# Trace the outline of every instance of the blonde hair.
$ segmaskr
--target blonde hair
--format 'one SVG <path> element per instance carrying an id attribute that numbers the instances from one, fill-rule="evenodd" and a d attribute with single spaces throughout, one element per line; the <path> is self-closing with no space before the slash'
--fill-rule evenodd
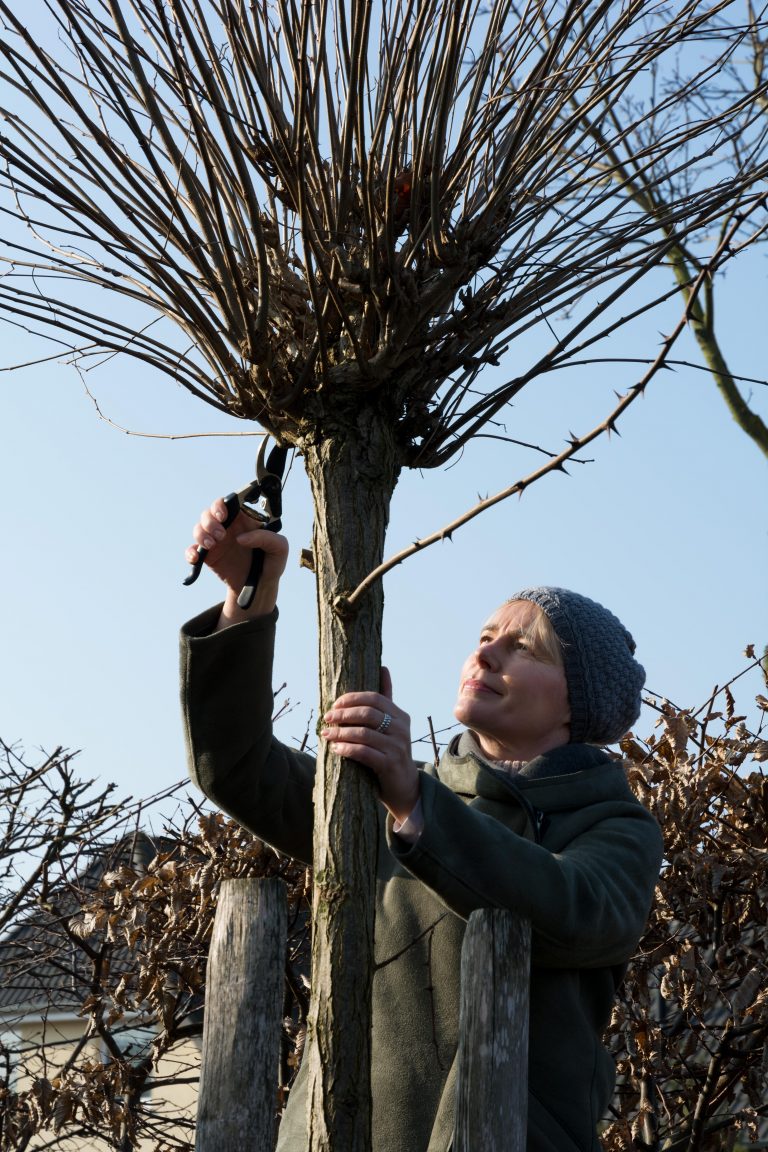
<path id="1" fill-rule="evenodd" d="M 540 661 L 557 666 L 563 667 L 563 651 L 562 644 L 548 616 L 540 606 L 531 601 L 510 599 L 505 604 L 520 603 L 531 604 L 536 610 L 524 633 L 524 637 L 530 648 L 531 654 Z"/>

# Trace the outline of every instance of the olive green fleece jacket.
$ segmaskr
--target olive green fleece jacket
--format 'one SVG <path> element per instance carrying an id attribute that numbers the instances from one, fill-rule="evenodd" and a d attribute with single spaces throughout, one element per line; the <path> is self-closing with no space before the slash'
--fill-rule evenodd
<path id="1" fill-rule="evenodd" d="M 425 829 L 415 845 L 402 842 L 382 816 L 376 920 L 372 1050 L 373 1152 L 448 1152 L 452 1137 L 459 1002 L 460 954 L 466 919 L 477 907 L 510 907 L 530 918 L 532 925 L 529 1080 L 528 1152 L 597 1152 L 596 1126 L 609 1104 L 614 1078 L 611 1060 L 601 1044 L 618 980 L 643 931 L 661 860 L 661 835 L 655 820 L 633 797 L 621 768 L 598 748 L 568 744 L 534 760 L 512 779 L 484 760 L 467 732 L 444 755 L 438 768 L 424 766 L 421 781 Z M 184 626 L 181 653 L 182 695 L 191 778 L 211 800 L 275 848 L 305 862 L 311 862 L 313 759 L 273 740 L 271 674 L 276 612 L 210 635 L 218 610 L 211 610 Z M 278 1152 L 306 1152 L 306 1067 L 300 1073 L 279 1132 Z"/>

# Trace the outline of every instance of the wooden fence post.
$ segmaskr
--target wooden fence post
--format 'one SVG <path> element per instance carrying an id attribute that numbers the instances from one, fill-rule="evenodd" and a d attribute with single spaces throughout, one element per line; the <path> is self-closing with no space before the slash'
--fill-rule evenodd
<path id="1" fill-rule="evenodd" d="M 282 1015 L 287 924 L 286 891 L 283 880 L 249 878 L 224 881 L 221 885 L 208 960 L 203 1042 L 195 1146 L 196 1152 L 273 1152 L 275 1134 L 280 1031 Z"/>
<path id="2" fill-rule="evenodd" d="M 530 956 L 530 922 L 507 910 L 484 908 L 470 915 L 462 949 L 461 968 L 461 993 L 454 1143 L 454 1152 L 525 1152 L 527 1141 L 527 1093 Z"/>

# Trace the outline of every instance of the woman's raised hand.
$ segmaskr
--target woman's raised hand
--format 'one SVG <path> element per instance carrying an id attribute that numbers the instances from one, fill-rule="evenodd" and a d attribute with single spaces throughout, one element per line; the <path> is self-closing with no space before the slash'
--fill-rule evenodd
<path id="1" fill-rule="evenodd" d="M 219 498 L 209 508 L 204 510 L 193 530 L 195 544 L 186 550 L 186 559 L 191 564 L 196 561 L 198 545 L 207 550 L 206 565 L 214 571 L 227 587 L 227 595 L 218 627 L 222 628 L 252 617 L 271 612 L 276 603 L 279 582 L 286 566 L 289 548 L 287 539 L 281 535 L 256 526 L 254 518 L 241 511 L 227 529 L 223 526 L 227 513 L 223 499 Z M 250 568 L 252 551 L 257 548 L 264 552 L 264 563 L 261 577 L 251 606 L 244 610 L 237 605 L 237 598 L 247 578 Z"/>

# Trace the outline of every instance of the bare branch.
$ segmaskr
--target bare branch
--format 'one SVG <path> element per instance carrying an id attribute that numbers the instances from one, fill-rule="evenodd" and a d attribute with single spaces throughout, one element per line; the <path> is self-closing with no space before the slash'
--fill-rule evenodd
<path id="1" fill-rule="evenodd" d="M 729 232 L 723 239 L 709 266 L 701 270 L 696 280 L 690 287 L 682 316 L 670 335 L 664 339 L 657 355 L 642 378 L 622 397 L 609 416 L 584 436 L 571 438 L 567 448 L 536 470 L 507 488 L 481 501 L 441 530 L 415 542 L 378 566 L 348 595 L 340 593 L 335 604 L 336 610 L 342 613 L 349 611 L 371 585 L 408 557 L 439 541 L 452 538 L 452 533 L 487 509 L 515 494 L 521 495 L 526 488 L 544 476 L 555 471 L 565 471 L 564 464 L 588 444 L 601 435 L 615 431 L 618 419 L 635 399 L 644 393 L 647 386 L 660 369 L 668 367 L 668 355 L 680 335 L 692 321 L 692 316 L 699 294 L 708 282 L 714 269 L 728 255 L 731 237 Z M 740 220 L 732 225 L 732 232 L 740 226 Z"/>
<path id="2" fill-rule="evenodd" d="M 737 0 L 686 0 L 673 15 L 653 0 L 623 6 L 579 1 L 542 6 L 495 0 L 487 10 L 466 0 L 449 9 L 435 1 L 387 3 L 374 36 L 369 8 L 325 3 L 297 8 L 287 0 L 262 0 L 257 20 L 236 0 L 210 7 L 188 0 L 169 10 L 154 0 L 123 4 L 52 0 L 60 60 L 1 2 L 5 133 L 0 140 L 8 233 L 0 306 L 7 315 L 74 344 L 137 356 L 219 408 L 255 420 L 296 444 L 324 417 L 331 396 L 380 397 L 399 424 L 404 464 L 438 467 L 507 402 L 511 392 L 480 371 L 520 337 L 558 323 L 559 363 L 536 355 L 518 387 L 567 362 L 581 332 L 602 343 L 629 319 L 603 324 L 606 288 L 615 303 L 643 285 L 645 310 L 665 303 L 654 272 L 725 215 L 743 213 L 768 171 L 762 65 L 765 14 L 737 19 Z M 130 301 L 139 323 L 117 322 L 83 303 L 89 290 Z M 147 310 L 161 321 L 156 336 L 148 336 Z M 696 61 L 690 75 L 682 76 L 679 61 Z"/>

